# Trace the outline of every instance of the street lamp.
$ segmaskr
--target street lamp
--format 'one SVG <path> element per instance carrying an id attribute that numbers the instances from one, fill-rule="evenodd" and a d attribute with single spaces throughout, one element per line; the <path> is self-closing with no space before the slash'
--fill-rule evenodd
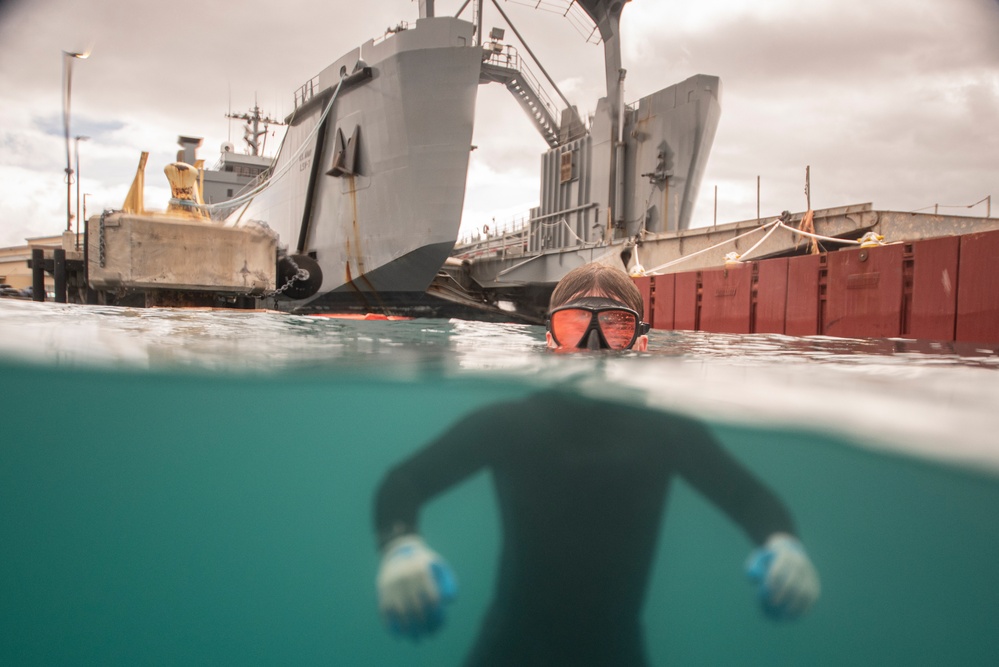
<path id="1" fill-rule="evenodd" d="M 82 195 L 83 201 L 83 207 L 82 209 L 83 219 L 86 220 L 87 200 L 87 196 L 94 196 L 90 193 L 85 193 Z M 80 249 L 79 226 L 77 226 L 77 230 L 76 249 L 78 250 Z"/>
<path id="2" fill-rule="evenodd" d="M 77 196 L 76 209 L 76 230 L 77 238 L 79 238 L 80 214 L 80 179 L 79 148 L 79 141 L 88 141 L 91 137 L 79 135 L 75 137 L 75 150 L 76 172 L 76 192 Z"/>
<path id="3" fill-rule="evenodd" d="M 85 59 L 89 57 L 89 52 L 79 53 L 63 51 L 63 108 L 67 163 L 66 164 L 67 200 L 67 231 L 72 231 L 72 213 L 71 209 L 73 174 L 70 145 L 70 120 L 72 65 L 74 59 Z"/>

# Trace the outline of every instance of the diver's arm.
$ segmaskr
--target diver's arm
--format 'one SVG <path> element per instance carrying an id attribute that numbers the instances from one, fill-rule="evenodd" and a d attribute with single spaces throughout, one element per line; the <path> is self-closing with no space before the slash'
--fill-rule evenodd
<path id="1" fill-rule="evenodd" d="M 750 555 L 746 565 L 747 575 L 757 587 L 757 596 L 762 609 L 769 617 L 780 620 L 797 618 L 808 611 L 818 598 L 820 591 L 818 575 L 796 534 L 791 514 L 775 493 L 724 450 L 703 426 L 692 423 L 686 426 L 688 438 L 681 447 L 679 466 L 684 478 L 740 525 L 758 546 Z"/>
<path id="2" fill-rule="evenodd" d="M 673 433 L 676 438 L 677 468 L 680 475 L 742 528 L 755 544 L 763 544 L 772 534 L 781 533 L 796 536 L 796 531 L 792 516 L 783 502 L 772 490 L 726 451 L 722 447 L 704 426 L 692 420 L 683 419 L 677 422 L 678 432 Z"/>
<path id="3" fill-rule="evenodd" d="M 376 492 L 374 514 L 377 543 L 380 549 L 399 536 L 418 532 L 418 515 L 423 503 L 474 474 L 488 463 L 491 451 L 502 444 L 491 417 L 500 406 L 490 406 L 464 418 L 439 437 L 405 460 L 391 468 L 382 480 Z"/>
<path id="4" fill-rule="evenodd" d="M 487 464 L 489 455 L 501 442 L 496 440 L 500 433 L 494 428 L 492 415 L 503 409 L 499 406 L 492 406 L 468 416 L 420 451 L 391 469 L 382 481 L 375 498 L 375 529 L 382 558 L 376 582 L 380 612 L 392 634 L 416 640 L 436 632 L 443 625 L 445 605 L 453 601 L 457 592 L 456 578 L 445 560 L 428 547 L 418 532 L 418 516 L 420 508 L 426 501 L 468 477 Z"/>

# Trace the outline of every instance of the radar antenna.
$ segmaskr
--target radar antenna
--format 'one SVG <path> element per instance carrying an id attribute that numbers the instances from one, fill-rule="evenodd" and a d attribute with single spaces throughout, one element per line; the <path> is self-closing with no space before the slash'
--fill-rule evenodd
<path id="1" fill-rule="evenodd" d="M 247 145 L 249 155 L 258 156 L 263 154 L 266 147 L 266 137 L 271 125 L 283 126 L 287 124 L 263 114 L 256 102 L 254 106 L 249 112 L 240 114 L 227 113 L 226 116 L 231 119 L 241 120 L 245 122 L 244 131 L 244 140 Z"/>

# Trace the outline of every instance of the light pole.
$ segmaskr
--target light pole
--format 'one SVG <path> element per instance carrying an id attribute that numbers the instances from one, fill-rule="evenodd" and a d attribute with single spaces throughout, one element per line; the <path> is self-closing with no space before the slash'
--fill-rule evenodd
<path id="1" fill-rule="evenodd" d="M 89 52 L 79 53 L 63 51 L 63 108 L 66 149 L 67 215 L 67 231 L 72 231 L 72 212 L 71 207 L 73 175 L 70 142 L 70 120 L 72 65 L 74 59 L 85 59 L 89 57 Z"/>
<path id="2" fill-rule="evenodd" d="M 75 138 L 75 151 L 76 173 L 76 193 L 77 197 L 76 208 L 76 230 L 77 240 L 79 237 L 80 215 L 81 212 L 80 207 L 80 171 L 79 142 L 90 140 L 88 136 L 77 135 Z"/>
<path id="3" fill-rule="evenodd" d="M 82 195 L 83 201 L 83 206 L 82 211 L 83 219 L 86 220 L 87 200 L 87 196 L 94 196 L 90 193 L 85 193 Z M 78 225 L 77 230 L 76 249 L 79 250 L 80 246 L 79 229 Z"/>

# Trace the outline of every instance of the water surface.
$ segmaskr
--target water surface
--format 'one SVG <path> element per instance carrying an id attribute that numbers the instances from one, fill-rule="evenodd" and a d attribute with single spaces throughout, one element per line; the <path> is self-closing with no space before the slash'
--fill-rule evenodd
<path id="1" fill-rule="evenodd" d="M 378 564 L 371 519 L 372 494 L 386 470 L 474 409 L 552 387 L 704 419 L 729 451 L 772 487 L 789 506 L 823 582 L 823 595 L 810 617 L 778 625 L 760 615 L 741 567 L 753 544 L 683 482 L 671 494 L 644 614 L 649 653 L 654 665 L 882 665 L 992 665 L 999 646 L 993 623 L 999 615 L 999 454 L 996 447 L 999 355 L 995 349 L 911 342 L 653 332 L 648 354 L 557 355 L 546 352 L 541 327 L 432 320 L 355 322 L 264 313 L 118 309 L 0 301 L 0 371 L 5 382 L 0 445 L 0 664 L 215 664 L 460 665 L 491 597 L 500 537 L 494 495 L 487 475 L 479 475 L 429 504 L 422 516 L 423 536 L 454 565 L 463 587 L 441 635 L 418 646 L 394 640 L 380 626 L 373 587 Z"/>

